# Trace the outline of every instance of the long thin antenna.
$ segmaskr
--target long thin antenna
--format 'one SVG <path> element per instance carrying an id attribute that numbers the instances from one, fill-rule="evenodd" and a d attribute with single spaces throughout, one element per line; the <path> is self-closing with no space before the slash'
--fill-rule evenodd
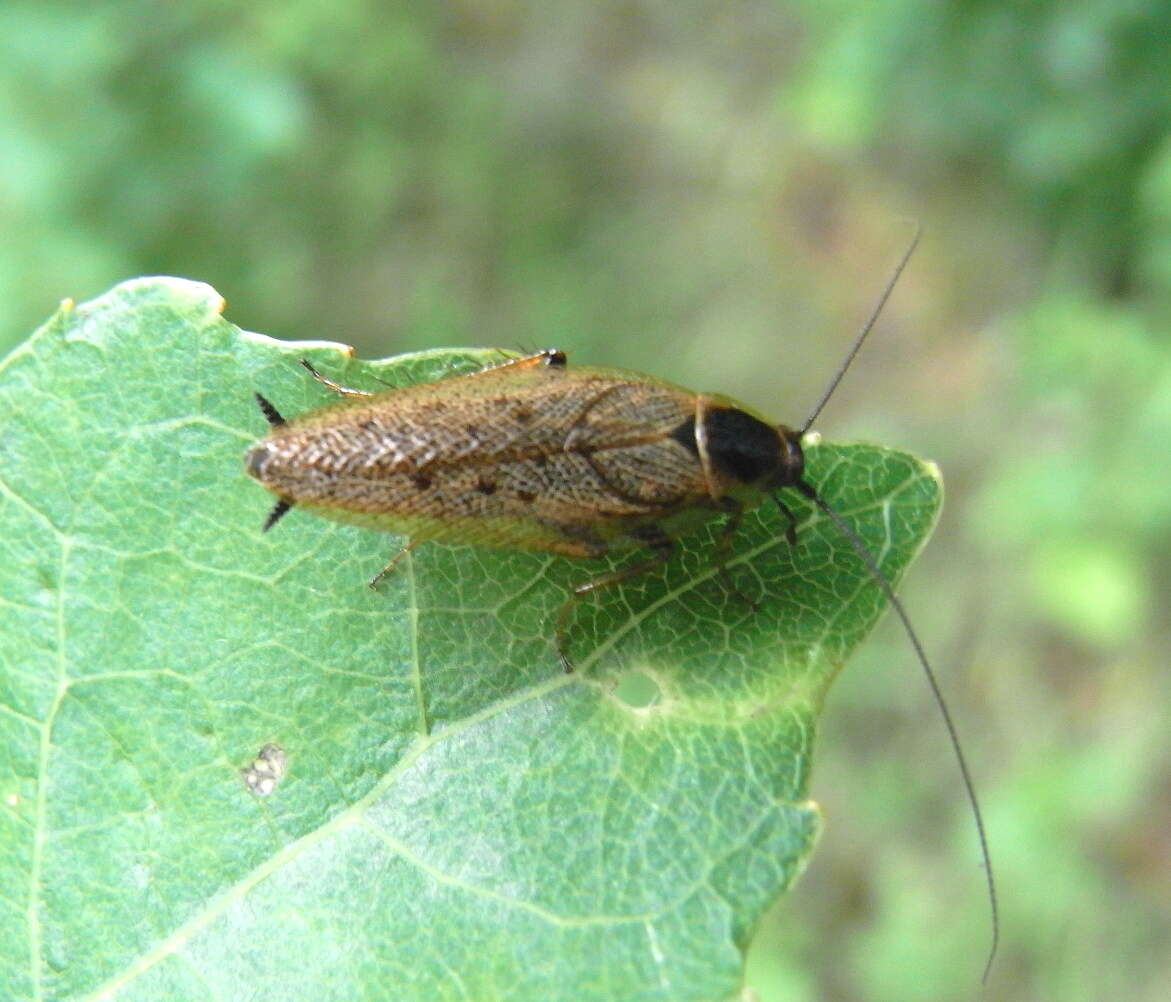
<path id="1" fill-rule="evenodd" d="M 807 419 L 801 427 L 799 435 L 804 435 L 812 425 L 836 389 L 858 353 L 886 304 L 898 280 L 915 250 L 922 234 L 922 226 L 916 222 L 914 234 L 899 263 L 891 275 L 870 315 L 860 330 L 844 360 L 829 383 Z"/>
<path id="2" fill-rule="evenodd" d="M 985 826 L 974 783 L 958 737 L 958 732 L 934 672 L 904 608 L 869 550 L 858 535 L 832 507 L 807 483 L 799 481 L 793 486 L 816 505 L 833 523 L 851 545 L 868 570 L 899 618 L 924 672 L 945 725 L 956 758 L 973 815 L 986 877 L 992 928 L 992 939 L 981 982 L 986 983 L 999 945 L 999 915 L 997 895 Z"/>

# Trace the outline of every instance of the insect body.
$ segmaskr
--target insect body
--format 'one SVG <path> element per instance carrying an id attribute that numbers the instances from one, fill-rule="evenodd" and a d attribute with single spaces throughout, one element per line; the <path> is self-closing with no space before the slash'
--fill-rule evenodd
<path id="1" fill-rule="evenodd" d="M 286 421 L 265 400 L 265 412 L 275 427 L 246 454 L 246 470 L 280 498 L 272 522 L 294 504 L 337 520 L 404 533 L 415 542 L 431 539 L 590 557 L 633 546 L 669 551 L 673 540 L 720 515 L 733 515 L 760 502 L 772 491 L 799 483 L 804 461 L 797 432 L 773 425 L 724 397 L 701 395 L 619 370 L 568 367 L 563 352 L 548 350 L 467 375 L 372 395 L 339 387 L 349 399 Z"/>
<path id="2" fill-rule="evenodd" d="M 470 374 L 376 394 L 340 387 L 303 363 L 318 378 L 348 399 L 286 421 L 266 399 L 258 398 L 273 429 L 245 455 L 246 470 L 279 497 L 265 526 L 269 528 L 295 504 L 336 520 L 407 534 L 414 545 L 427 539 L 599 558 L 613 551 L 642 546 L 654 554 L 648 561 L 579 584 L 558 613 L 554 640 L 565 671 L 572 670 L 565 648 L 565 627 L 576 598 L 634 575 L 671 556 L 675 539 L 718 517 L 727 517 L 722 539 L 729 540 L 742 512 L 785 486 L 809 489 L 800 481 L 805 463 L 797 431 L 774 426 L 728 398 L 700 394 L 621 370 L 568 367 L 565 353 L 551 349 Z"/>

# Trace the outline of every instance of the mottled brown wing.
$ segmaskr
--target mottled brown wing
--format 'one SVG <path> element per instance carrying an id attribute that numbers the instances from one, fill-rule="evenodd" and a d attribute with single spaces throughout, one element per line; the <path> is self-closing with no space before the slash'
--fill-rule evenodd
<path id="1" fill-rule="evenodd" d="M 703 496 L 703 480 L 692 448 L 670 436 L 694 414 L 694 396 L 676 388 L 593 371 L 542 367 L 517 370 L 507 367 L 344 402 L 302 415 L 269 434 L 266 454 L 254 462 L 254 475 L 281 496 L 332 517 L 410 533 L 418 537 L 570 552 L 601 551 L 636 526 Z"/>

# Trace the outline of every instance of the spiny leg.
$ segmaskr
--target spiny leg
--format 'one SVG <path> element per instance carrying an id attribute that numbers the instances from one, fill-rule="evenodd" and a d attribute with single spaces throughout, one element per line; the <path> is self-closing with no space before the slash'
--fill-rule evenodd
<path id="1" fill-rule="evenodd" d="M 773 495 L 772 499 L 787 520 L 785 535 L 787 541 L 791 546 L 795 546 L 797 542 L 797 527 L 798 521 L 795 514 L 783 500 L 778 495 Z"/>
<path id="2" fill-rule="evenodd" d="M 331 379 L 320 372 L 305 358 L 300 358 L 300 363 L 312 376 L 317 381 L 331 390 L 345 397 L 362 398 L 373 396 L 371 392 L 344 386 Z"/>
<path id="3" fill-rule="evenodd" d="M 656 526 L 646 526 L 641 533 L 645 543 L 652 551 L 652 556 L 646 560 L 631 566 L 606 573 L 572 588 L 571 593 L 558 609 L 554 637 L 554 642 L 564 673 L 572 673 L 573 666 L 566 652 L 565 636 L 570 616 L 576 603 L 588 594 L 640 575 L 661 565 L 669 559 L 674 549 L 674 542 Z"/>
<path id="4" fill-rule="evenodd" d="M 567 360 L 564 352 L 558 349 L 544 349 L 530 355 L 519 358 L 510 358 L 503 362 L 488 366 L 467 375 L 474 376 L 486 372 L 509 368 L 523 369 L 544 366 L 555 368 L 564 368 Z M 343 385 L 324 375 L 305 358 L 300 358 L 300 363 L 315 380 L 343 397 L 362 398 L 374 396 L 371 392 Z M 277 423 L 269 413 L 269 409 L 278 419 L 280 424 L 284 422 L 267 401 L 261 400 L 261 406 L 271 423 Z"/>
<path id="5" fill-rule="evenodd" d="M 734 535 L 742 522 L 744 507 L 742 503 L 731 497 L 724 497 L 719 503 L 719 507 L 728 517 L 717 539 L 713 558 L 717 571 L 726 590 L 740 599 L 754 611 L 759 609 L 758 603 L 744 593 L 734 582 L 727 566 L 727 561 Z"/>
<path id="6" fill-rule="evenodd" d="M 367 584 L 371 589 L 376 590 L 379 583 L 385 577 L 392 571 L 400 559 L 416 547 L 421 540 L 409 540 L 403 547 Z"/>
<path id="7" fill-rule="evenodd" d="M 516 358 L 509 358 L 504 361 L 488 365 L 471 376 L 489 372 L 497 372 L 503 369 L 525 369 L 543 366 L 554 368 L 564 368 L 567 363 L 567 357 L 565 352 L 559 349 L 548 348 L 536 352 L 532 354 Z"/>

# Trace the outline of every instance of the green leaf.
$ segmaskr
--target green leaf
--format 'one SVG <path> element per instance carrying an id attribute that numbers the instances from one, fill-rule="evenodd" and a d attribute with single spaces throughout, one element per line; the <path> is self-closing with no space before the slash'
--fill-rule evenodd
<path id="1" fill-rule="evenodd" d="M 757 609 L 729 590 L 713 566 L 711 532 L 689 540 L 671 564 L 578 605 L 568 635 L 577 674 L 560 672 L 550 623 L 569 586 L 598 574 L 598 563 L 434 544 L 420 545 L 375 594 L 364 583 L 402 541 L 293 512 L 270 534 L 258 531 L 272 499 L 242 473 L 241 453 L 265 428 L 251 395 L 258 388 L 290 415 L 330 397 L 294 363 L 303 354 L 342 382 L 376 388 L 482 364 L 496 352 L 432 352 L 379 363 L 354 363 L 336 344 L 282 344 L 225 323 L 211 288 L 177 279 L 131 281 L 79 309 L 67 305 L 0 368 L 0 797 L 0 996 L 13 999 L 322 999 L 708 1000 L 732 997 L 741 989 L 743 953 L 758 917 L 803 867 L 820 821 L 808 778 L 817 714 L 831 679 L 880 614 L 883 601 L 847 544 L 798 497 L 799 545 L 790 548 L 771 505 L 745 519 L 727 567 Z M 810 445 L 809 478 L 870 543 L 885 572 L 895 580 L 932 528 L 940 498 L 935 471 L 909 456 L 873 447 Z M 284 774 L 256 757 L 270 743 L 285 757 Z"/>

